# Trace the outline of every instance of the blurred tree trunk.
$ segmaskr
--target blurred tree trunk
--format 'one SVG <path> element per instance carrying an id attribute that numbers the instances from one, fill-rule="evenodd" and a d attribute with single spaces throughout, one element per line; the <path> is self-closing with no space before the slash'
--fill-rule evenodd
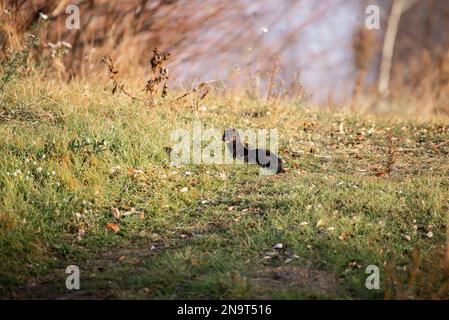
<path id="1" fill-rule="evenodd" d="M 394 54 L 394 50 L 399 23 L 403 12 L 404 4 L 405 0 L 394 0 L 392 9 L 389 18 L 383 45 L 381 68 L 380 71 L 378 89 L 378 94 L 383 97 L 389 96 L 389 86 L 391 74 L 392 59 Z"/>
<path id="2" fill-rule="evenodd" d="M 417 1 L 415 0 L 393 0 L 393 4 L 391 12 L 389 18 L 386 32 L 383 45 L 381 66 L 379 78 L 378 89 L 378 94 L 383 97 L 389 96 L 389 92 L 391 73 L 392 63 L 398 30 L 399 24 L 403 13 L 413 6 Z"/>

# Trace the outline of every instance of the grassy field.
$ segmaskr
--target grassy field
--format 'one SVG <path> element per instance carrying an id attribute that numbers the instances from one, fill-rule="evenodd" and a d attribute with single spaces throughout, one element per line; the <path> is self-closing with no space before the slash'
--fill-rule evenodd
<path id="1" fill-rule="evenodd" d="M 235 95 L 209 95 L 194 112 L 189 99 L 152 108 L 145 107 L 122 94 L 111 95 L 102 85 L 79 83 L 64 84 L 33 78 L 19 81 L 8 86 L 0 95 L 0 298 L 138 298 L 142 299 L 305 298 L 359 299 L 408 298 L 449 298 L 446 258 L 446 239 L 449 205 L 449 120 L 427 121 L 385 120 L 306 108 L 299 103 L 284 101 L 269 104 L 258 99 Z M 238 165 L 188 165 L 173 167 L 163 148 L 169 144 L 171 131 L 180 127 L 190 130 L 194 121 L 200 121 L 204 128 L 278 128 L 281 153 L 289 172 L 274 176 L 260 176 L 257 167 Z M 81 270 L 81 290 L 70 291 L 65 288 L 65 267 L 76 264 Z M 381 290 L 368 290 L 365 286 L 369 264 L 380 267 Z"/>

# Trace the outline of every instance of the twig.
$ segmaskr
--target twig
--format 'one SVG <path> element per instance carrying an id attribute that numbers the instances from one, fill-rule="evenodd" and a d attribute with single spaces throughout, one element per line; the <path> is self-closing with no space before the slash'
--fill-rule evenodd
<path id="1" fill-rule="evenodd" d="M 110 78 L 113 82 L 113 85 L 112 94 L 115 94 L 116 90 L 118 89 L 127 96 L 134 100 L 144 102 L 143 100 L 132 95 L 127 92 L 124 88 L 124 86 L 119 83 L 115 76 L 119 72 L 115 70 L 112 58 L 110 57 L 107 58 L 103 56 L 102 61 L 108 68 L 108 70 L 110 77 Z"/>
<path id="2" fill-rule="evenodd" d="M 188 91 L 187 91 L 183 94 L 171 100 L 166 102 L 162 102 L 156 105 L 157 106 L 167 103 L 173 103 L 183 99 L 195 93 L 200 88 L 211 83 L 217 82 L 217 80 L 212 80 L 204 82 L 203 82 L 194 87 L 192 90 Z"/>

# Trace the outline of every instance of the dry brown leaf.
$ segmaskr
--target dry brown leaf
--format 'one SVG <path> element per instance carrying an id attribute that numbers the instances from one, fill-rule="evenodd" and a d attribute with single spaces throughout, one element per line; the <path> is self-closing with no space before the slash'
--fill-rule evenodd
<path id="1" fill-rule="evenodd" d="M 120 210 L 117 208 L 112 207 L 111 210 L 112 215 L 113 213 L 114 218 L 119 219 L 121 216 Z"/>
<path id="2" fill-rule="evenodd" d="M 128 168 L 127 170 L 129 174 L 135 177 L 138 175 L 143 173 L 143 170 L 136 169 L 132 168 Z"/>
<path id="3" fill-rule="evenodd" d="M 128 216 L 132 214 L 136 213 L 136 208 L 132 207 L 131 209 L 130 207 L 130 210 L 123 213 L 122 215 L 124 216 Z"/>
<path id="4" fill-rule="evenodd" d="M 325 225 L 326 223 L 324 219 L 321 219 L 317 222 L 316 227 L 317 227 L 319 228 Z"/>
<path id="5" fill-rule="evenodd" d="M 412 240 L 411 236 L 407 235 L 403 234 L 405 235 L 402 235 L 402 236 L 405 240 L 410 242 Z"/>
<path id="6" fill-rule="evenodd" d="M 120 229 L 118 224 L 113 223 L 109 223 L 106 225 L 107 229 L 108 229 L 114 232 L 115 233 L 117 233 Z"/>

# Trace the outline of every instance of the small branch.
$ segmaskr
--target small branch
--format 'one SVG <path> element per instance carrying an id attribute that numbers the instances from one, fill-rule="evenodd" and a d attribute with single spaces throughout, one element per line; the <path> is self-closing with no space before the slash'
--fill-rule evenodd
<path id="1" fill-rule="evenodd" d="M 105 58 L 107 57 L 103 57 L 102 62 L 107 66 L 110 77 L 110 78 L 113 82 L 113 85 L 112 94 L 115 94 L 116 90 L 118 89 L 127 96 L 131 98 L 133 100 L 135 100 L 143 102 L 143 100 L 136 97 L 130 94 L 125 90 L 124 86 L 119 83 L 115 76 L 119 72 L 115 70 L 112 58 L 111 57 Z"/>
<path id="2" fill-rule="evenodd" d="M 199 90 L 197 89 L 199 89 L 211 83 L 218 82 L 215 80 L 211 80 L 209 81 L 203 82 L 194 87 L 192 90 L 188 91 L 187 91 L 183 94 L 171 100 L 166 102 L 162 102 L 156 105 L 157 106 L 167 103 L 173 103 L 181 100 L 193 94 Z M 205 94 L 204 96 L 201 98 L 204 98 Z"/>

